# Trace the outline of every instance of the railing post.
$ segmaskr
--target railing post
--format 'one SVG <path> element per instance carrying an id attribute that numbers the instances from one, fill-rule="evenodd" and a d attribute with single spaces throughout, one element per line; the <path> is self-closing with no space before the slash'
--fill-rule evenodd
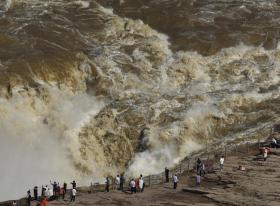
<path id="1" fill-rule="evenodd" d="M 149 176 L 149 187 L 151 187 L 151 176 Z"/>
<path id="2" fill-rule="evenodd" d="M 225 154 L 224 153 L 225 160 L 227 157 L 227 147 L 225 146 L 224 150 Z"/>

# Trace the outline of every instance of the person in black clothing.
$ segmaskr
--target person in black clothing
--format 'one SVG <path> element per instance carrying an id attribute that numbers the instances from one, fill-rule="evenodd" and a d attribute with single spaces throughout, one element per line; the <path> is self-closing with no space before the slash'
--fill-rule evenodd
<path id="1" fill-rule="evenodd" d="M 27 205 L 30 206 L 31 206 L 31 201 L 32 199 L 30 190 L 28 190 L 27 193 Z"/>
<path id="2" fill-rule="evenodd" d="M 121 174 L 120 179 L 120 190 L 123 191 L 123 187 L 125 180 L 123 174 Z"/>
<path id="3" fill-rule="evenodd" d="M 270 146 L 273 148 L 280 148 L 280 145 L 278 140 L 273 136 L 272 139 Z"/>
<path id="4" fill-rule="evenodd" d="M 197 160 L 196 168 L 197 172 L 197 174 L 201 175 L 202 171 L 202 163 L 199 157 Z"/>
<path id="5" fill-rule="evenodd" d="M 169 170 L 166 166 L 165 168 L 165 172 L 166 182 L 169 182 Z"/>
<path id="6" fill-rule="evenodd" d="M 72 184 L 72 188 L 75 189 L 76 189 L 76 183 L 74 179 L 73 182 L 70 184 Z"/>
<path id="7" fill-rule="evenodd" d="M 41 197 L 45 196 L 44 195 L 44 189 L 45 189 L 43 185 L 42 184 L 41 193 Z"/>
<path id="8" fill-rule="evenodd" d="M 105 191 L 108 192 L 109 192 L 110 182 L 108 177 L 106 177 L 105 186 Z"/>
<path id="9" fill-rule="evenodd" d="M 38 200 L 38 187 L 36 185 L 34 188 L 34 198 L 37 202 Z"/>
<path id="10" fill-rule="evenodd" d="M 58 185 L 55 180 L 54 183 L 51 183 L 51 180 L 50 182 L 53 187 L 54 198 L 57 199 L 58 189 Z"/>

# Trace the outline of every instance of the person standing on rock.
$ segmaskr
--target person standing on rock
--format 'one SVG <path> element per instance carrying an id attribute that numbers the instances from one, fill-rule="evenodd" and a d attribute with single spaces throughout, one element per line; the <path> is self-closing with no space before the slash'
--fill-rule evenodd
<path id="1" fill-rule="evenodd" d="M 220 171 L 222 171 L 224 166 L 224 159 L 225 161 L 224 156 L 221 156 L 220 161 Z"/>
<path id="2" fill-rule="evenodd" d="M 105 186 L 105 191 L 108 192 L 109 192 L 110 183 L 109 178 L 110 177 L 106 177 Z"/>
<path id="3" fill-rule="evenodd" d="M 70 202 L 75 202 L 76 193 L 77 193 L 76 189 L 74 188 L 73 187 L 71 194 L 71 198 Z"/>
<path id="4" fill-rule="evenodd" d="M 201 175 L 202 171 L 202 163 L 200 159 L 200 158 L 197 159 L 196 168 L 197 174 Z"/>
<path id="5" fill-rule="evenodd" d="M 121 174 L 120 179 L 120 190 L 123 191 L 123 186 L 125 182 L 125 180 L 123 174 Z"/>
<path id="6" fill-rule="evenodd" d="M 45 190 L 46 190 L 44 186 L 42 185 L 41 193 L 41 197 L 44 197 L 45 195 Z"/>
<path id="7" fill-rule="evenodd" d="M 178 177 L 177 174 L 174 174 L 173 177 L 173 182 L 174 186 L 173 184 L 173 189 L 177 189 L 177 185 L 179 180 L 178 181 Z"/>
<path id="8" fill-rule="evenodd" d="M 53 189 L 49 188 L 47 188 L 47 197 L 52 200 L 55 199 L 54 193 Z"/>
<path id="9" fill-rule="evenodd" d="M 74 179 L 72 183 L 71 181 L 72 187 L 74 189 L 76 189 L 76 183 Z"/>
<path id="10" fill-rule="evenodd" d="M 131 191 L 132 195 L 134 193 L 136 193 L 136 183 L 134 179 L 132 179 L 130 183 Z"/>
<path id="11" fill-rule="evenodd" d="M 30 206 L 31 206 L 31 201 L 32 199 L 30 190 L 28 190 L 27 193 L 27 205 Z"/>
<path id="12" fill-rule="evenodd" d="M 265 148 L 263 154 L 264 161 L 266 161 L 268 155 L 268 151 L 267 148 Z"/>
<path id="13" fill-rule="evenodd" d="M 53 194 L 54 197 L 52 198 L 56 199 L 57 197 L 57 195 L 58 185 L 56 181 L 55 180 L 53 184 L 50 180 L 50 184 L 54 187 L 53 188 L 52 190 L 54 195 Z"/>
<path id="14" fill-rule="evenodd" d="M 169 170 L 166 166 L 165 169 L 165 173 L 166 183 L 170 182 L 169 181 Z"/>
<path id="15" fill-rule="evenodd" d="M 117 177 L 115 179 L 115 189 L 118 190 L 120 189 L 120 177 L 118 174 Z"/>
<path id="16" fill-rule="evenodd" d="M 144 179 L 141 173 L 139 180 L 139 186 L 140 192 L 143 192 L 144 190 L 144 185 L 145 187 L 144 181 Z"/>
<path id="17" fill-rule="evenodd" d="M 49 189 L 47 185 L 44 187 L 44 197 L 49 197 L 49 190 L 48 192 Z"/>
<path id="18" fill-rule="evenodd" d="M 64 182 L 63 187 L 64 192 L 63 195 L 63 200 L 65 197 L 65 195 L 67 191 L 67 184 L 68 183 Z"/>
<path id="19" fill-rule="evenodd" d="M 33 191 L 34 193 L 34 198 L 37 202 L 38 200 L 38 188 L 39 187 L 35 186 Z"/>

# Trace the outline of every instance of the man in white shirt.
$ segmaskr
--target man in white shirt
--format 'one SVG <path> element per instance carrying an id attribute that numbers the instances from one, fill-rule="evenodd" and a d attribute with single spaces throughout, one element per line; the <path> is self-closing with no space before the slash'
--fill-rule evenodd
<path id="1" fill-rule="evenodd" d="M 49 197 L 49 190 L 47 184 L 44 188 L 44 195 L 45 197 Z"/>
<path id="2" fill-rule="evenodd" d="M 221 156 L 220 161 L 220 171 L 224 170 L 223 169 L 224 163 L 225 158 L 224 160 L 224 156 Z"/>
<path id="3" fill-rule="evenodd" d="M 76 189 L 74 188 L 72 189 L 71 198 L 71 202 L 75 202 L 76 193 L 77 193 Z"/>
<path id="4" fill-rule="evenodd" d="M 53 198 L 54 194 L 53 189 L 49 188 L 48 189 L 48 196 L 49 198 Z"/>
<path id="5" fill-rule="evenodd" d="M 172 188 L 176 189 L 177 188 L 178 180 L 177 174 L 174 174 L 173 179 L 174 187 Z"/>
<path id="6" fill-rule="evenodd" d="M 120 177 L 118 174 L 115 180 L 116 189 L 119 190 L 120 186 Z"/>

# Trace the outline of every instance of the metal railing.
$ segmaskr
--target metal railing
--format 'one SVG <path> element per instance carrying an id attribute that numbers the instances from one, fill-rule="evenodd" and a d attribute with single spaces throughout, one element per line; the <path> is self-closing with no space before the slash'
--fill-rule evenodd
<path id="1" fill-rule="evenodd" d="M 246 155 L 257 152 L 259 149 L 261 142 L 259 141 L 256 143 L 252 143 L 248 142 L 244 144 L 238 144 L 240 145 L 232 144 L 223 146 L 215 149 L 215 151 L 209 152 L 204 151 L 208 151 L 206 147 L 205 150 L 199 151 L 190 155 L 184 159 L 178 164 L 172 168 L 169 168 L 169 180 L 171 180 L 173 175 L 176 173 L 179 177 L 183 174 L 188 175 L 196 171 L 196 163 L 198 158 L 201 159 L 205 166 L 206 173 L 212 171 L 215 166 L 219 164 L 219 158 L 224 155 L 225 159 L 231 156 Z M 151 175 L 144 177 L 145 187 L 150 187 L 162 184 L 166 182 L 165 171 L 160 173 Z M 104 191 L 105 185 L 103 184 L 96 185 L 91 185 L 90 190 L 91 192 L 95 192 Z M 129 181 L 126 181 L 124 185 L 124 190 L 129 190 Z M 111 184 L 110 189 L 115 189 L 116 187 L 112 184 Z M 112 183 L 113 181 L 111 177 L 110 182 Z"/>

